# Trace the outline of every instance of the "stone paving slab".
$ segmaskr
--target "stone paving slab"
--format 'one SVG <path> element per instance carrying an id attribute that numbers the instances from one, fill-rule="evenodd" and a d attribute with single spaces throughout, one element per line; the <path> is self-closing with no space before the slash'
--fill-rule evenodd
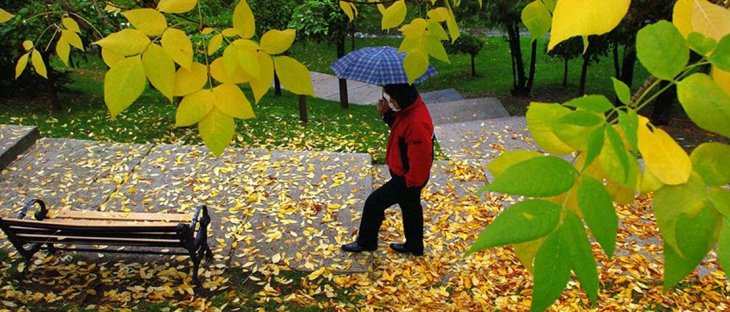
<path id="1" fill-rule="evenodd" d="M 540 151 L 527 131 L 525 117 L 510 117 L 437 125 L 435 127 L 435 134 L 442 151 L 451 159 L 473 159 L 492 160 L 507 150 L 527 150 Z"/>
<path id="2" fill-rule="evenodd" d="M 348 98 L 348 103 L 352 104 L 365 105 L 375 104 L 382 94 L 382 88 L 379 86 L 368 84 L 352 80 L 347 80 Z M 317 97 L 332 101 L 340 102 L 339 85 L 339 80 L 336 76 L 314 72 L 310 72 L 315 94 Z"/>
<path id="3" fill-rule="evenodd" d="M 20 210 L 28 199 L 39 198 L 44 200 L 51 211 L 67 209 L 81 209 L 96 210 L 127 178 L 130 172 L 150 150 L 151 146 L 147 145 L 103 143 L 81 140 L 42 138 L 32 148 L 0 173 L 0 187 L 4 194 L 0 199 L 0 214 L 7 216 Z"/>
<path id="4" fill-rule="evenodd" d="M 233 264 L 246 267 L 274 262 L 288 265 L 297 270 L 312 271 L 323 266 L 337 272 L 366 272 L 368 253 L 357 255 L 347 254 L 340 251 L 339 246 L 352 240 L 359 221 L 359 212 L 366 196 L 370 193 L 372 185 L 370 170 L 371 157 L 366 154 L 352 154 L 321 152 L 298 152 L 276 151 L 271 156 L 270 164 L 265 175 L 272 181 L 266 188 L 269 195 L 264 201 L 257 204 L 250 220 L 246 222 L 242 235 L 246 244 L 239 244 L 232 259 Z"/>
<path id="5" fill-rule="evenodd" d="M 457 90 L 452 88 L 453 89 L 447 89 L 434 91 L 424 92 L 420 93 L 422 99 L 426 104 L 432 103 L 436 103 L 457 101 L 465 99 L 461 93 Z"/>
<path id="6" fill-rule="evenodd" d="M 0 170 L 6 167 L 14 160 L 34 144 L 39 137 L 39 132 L 37 127 L 27 126 L 5 125 L 0 124 Z"/>
<path id="7" fill-rule="evenodd" d="M 209 242 L 216 258 L 226 263 L 241 225 L 249 215 L 258 197 L 264 197 L 262 187 L 265 183 L 264 174 L 271 152 L 257 149 L 228 149 L 219 157 L 213 156 L 206 147 L 199 146 L 159 145 L 154 147 L 126 182 L 110 198 L 101 208 L 106 211 L 192 213 L 198 205 L 204 204 L 208 207 L 212 225 L 209 234 Z"/>
<path id="8" fill-rule="evenodd" d="M 508 113 L 496 98 L 478 98 L 448 102 L 425 102 L 432 117 L 434 124 L 437 125 L 487 119 L 509 117 Z"/>

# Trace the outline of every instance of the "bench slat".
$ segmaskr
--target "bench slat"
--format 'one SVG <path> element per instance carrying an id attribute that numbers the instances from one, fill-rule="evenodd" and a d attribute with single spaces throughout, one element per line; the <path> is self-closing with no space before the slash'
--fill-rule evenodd
<path id="1" fill-rule="evenodd" d="M 134 239 L 125 238 L 105 237 L 68 236 L 27 234 L 19 234 L 18 237 L 26 242 L 31 243 L 74 244 L 78 243 L 92 245 L 122 245 L 145 246 L 176 247 L 182 247 L 180 240 L 156 239 L 146 239 L 142 238 Z"/>
<path id="2" fill-rule="evenodd" d="M 61 229 L 65 228 L 72 229 L 82 229 L 87 231 L 102 230 L 122 230 L 129 231 L 130 229 L 144 231 L 174 231 L 179 223 L 161 222 L 148 222 L 126 221 L 81 220 L 55 219 L 49 219 L 41 221 L 9 218 L 1 221 L 11 226 L 18 226 L 51 229 Z"/>
<path id="3" fill-rule="evenodd" d="M 95 231 L 91 232 L 87 230 L 67 230 L 69 229 L 60 230 L 44 229 L 27 227 L 11 226 L 10 229 L 14 234 L 34 234 L 52 236 L 84 236 L 113 237 L 140 238 L 169 239 L 180 239 L 176 232 L 169 231 L 167 232 L 152 232 L 136 231 L 130 232 L 108 231 Z"/>
<path id="4" fill-rule="evenodd" d="M 79 219 L 102 220 L 117 220 L 140 221 L 151 221 L 174 222 L 178 222 L 189 223 L 192 219 L 192 214 L 180 214 L 158 213 L 137 213 L 115 212 L 83 211 L 67 210 L 62 210 L 55 215 L 54 219 Z"/>

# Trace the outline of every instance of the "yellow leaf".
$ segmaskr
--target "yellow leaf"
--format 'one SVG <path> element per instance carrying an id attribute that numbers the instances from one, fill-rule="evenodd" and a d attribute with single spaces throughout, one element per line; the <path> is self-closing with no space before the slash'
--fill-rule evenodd
<path id="1" fill-rule="evenodd" d="M 105 63 L 108 67 L 110 67 L 117 62 L 125 58 L 124 57 L 124 56 L 117 54 L 116 54 L 112 52 L 107 49 L 102 49 L 101 52 L 102 58 Z"/>
<path id="2" fill-rule="evenodd" d="M 226 37 L 234 37 L 239 35 L 239 33 L 237 29 L 233 28 L 228 28 L 222 31 L 222 35 Z"/>
<path id="3" fill-rule="evenodd" d="M 692 27 L 692 18 L 693 0 L 678 0 L 675 4 L 673 9 L 673 13 L 672 22 L 682 34 L 686 39 L 693 30 Z"/>
<path id="4" fill-rule="evenodd" d="M 270 88 L 274 78 L 274 65 L 272 60 L 270 56 L 264 52 L 262 51 L 257 53 L 257 59 L 259 63 L 260 67 L 260 72 L 259 76 L 255 77 L 250 82 L 256 103 L 267 93 Z"/>
<path id="5" fill-rule="evenodd" d="M 730 97 L 730 72 L 724 71 L 717 68 L 713 66 L 711 73 L 713 79 Z"/>
<path id="6" fill-rule="evenodd" d="M 448 35 L 441 24 L 441 23 L 437 22 L 433 20 L 429 20 L 427 23 L 427 28 L 431 36 L 433 36 L 438 39 L 441 40 L 448 40 L 449 36 Z"/>
<path id="7" fill-rule="evenodd" d="M 38 50 L 33 50 L 31 54 L 31 62 L 36 72 L 37 73 L 41 76 L 47 79 L 47 71 L 46 66 L 42 57 L 42 56 Z"/>
<path id="8" fill-rule="evenodd" d="M 62 36 L 57 40 L 56 45 L 56 52 L 61 61 L 67 66 L 68 66 L 68 62 L 70 53 L 70 46 L 63 36 Z"/>
<path id="9" fill-rule="evenodd" d="M 15 79 L 17 79 L 22 73 L 25 69 L 27 65 L 30 53 L 26 53 L 21 56 L 18 60 L 16 67 Z"/>
<path id="10" fill-rule="evenodd" d="M 353 4 L 347 1 L 339 1 L 339 5 L 340 7 L 348 17 L 350 23 L 354 20 L 355 13 L 353 11 Z"/>
<path id="11" fill-rule="evenodd" d="M 172 101 L 175 87 L 175 65 L 173 60 L 167 55 L 162 47 L 156 44 L 151 44 L 143 54 L 142 59 L 146 75 L 152 85 L 169 100 Z"/>
<path id="12" fill-rule="evenodd" d="M 249 81 L 251 78 L 240 67 L 237 67 L 233 74 L 229 74 L 225 68 L 224 62 L 222 57 L 216 59 L 211 63 L 210 68 L 210 73 L 213 78 L 217 81 L 223 83 L 228 83 L 237 84 Z"/>
<path id="13" fill-rule="evenodd" d="M 381 3 L 378 3 L 376 6 L 378 10 L 381 14 L 382 15 L 384 15 L 386 10 L 385 6 Z"/>
<path id="14" fill-rule="evenodd" d="M 558 43 L 575 36 L 583 36 L 604 34 L 615 28 L 627 13 L 631 0 L 559 0 L 553 13 L 552 30 L 548 46 L 548 50 L 552 50 Z"/>
<path id="15" fill-rule="evenodd" d="M 190 67 L 193 62 L 193 51 L 192 44 L 186 33 L 180 30 L 173 28 L 168 28 L 162 36 L 161 44 L 167 54 L 178 64 L 185 69 L 190 70 Z"/>
<path id="16" fill-rule="evenodd" d="M 233 28 L 236 28 L 237 34 L 246 39 L 250 38 L 254 35 L 255 31 L 255 21 L 253 13 L 250 8 L 246 0 L 241 0 L 237 5 L 234 10 L 232 18 L 233 20 Z"/>
<path id="17" fill-rule="evenodd" d="M 137 54 L 142 52 L 150 42 L 149 38 L 141 31 L 127 28 L 115 33 L 113 33 L 106 37 L 94 43 L 100 46 L 104 49 L 109 49 L 109 51 L 119 55 L 126 56 Z"/>
<path id="18" fill-rule="evenodd" d="M 526 269 L 530 272 L 534 274 L 534 268 L 533 261 L 537 252 L 547 237 L 543 237 L 533 241 L 517 244 L 514 245 L 515 254 L 520 261 Z"/>
<path id="19" fill-rule="evenodd" d="M 193 9 L 197 3 L 197 0 L 161 0 L 158 5 L 157 8 L 159 11 L 167 13 L 185 13 Z"/>
<path id="20" fill-rule="evenodd" d="M 662 187 L 663 185 L 649 170 L 645 170 L 641 178 L 640 186 L 639 190 L 641 194 L 644 194 L 655 191 Z"/>
<path id="21" fill-rule="evenodd" d="M 691 16 L 692 29 L 693 30 L 718 41 L 730 32 L 730 10 L 721 6 L 709 2 L 705 0 L 696 0 L 692 2 L 694 3 Z"/>
<path id="22" fill-rule="evenodd" d="M 209 27 L 205 27 L 201 32 L 201 34 L 206 35 L 208 35 L 212 33 L 213 32 L 213 28 Z"/>
<path id="23" fill-rule="evenodd" d="M 210 113 L 203 118 L 198 124 L 200 134 L 205 144 L 216 157 L 221 154 L 229 144 L 235 133 L 235 126 L 233 118 L 221 112 L 215 108 L 213 108 Z"/>
<path id="24" fill-rule="evenodd" d="M 0 23 L 4 23 L 8 21 L 14 17 L 14 15 L 0 8 Z"/>
<path id="25" fill-rule="evenodd" d="M 80 31 L 79 25 L 77 23 L 74 19 L 67 17 L 63 18 L 62 19 L 62 23 L 65 28 L 72 31 L 76 33 L 79 33 Z"/>
<path id="26" fill-rule="evenodd" d="M 381 29 L 385 30 L 399 26 L 405 19 L 407 11 L 407 8 L 404 0 L 398 0 L 386 9 L 381 22 Z"/>
<path id="27" fill-rule="evenodd" d="M 237 54 L 236 54 L 239 67 L 250 77 L 258 77 L 261 71 L 259 62 L 257 58 L 257 49 L 255 48 L 246 47 L 244 44 L 240 44 L 241 41 L 249 41 L 247 40 L 236 40 L 233 44 L 237 48 Z"/>
<path id="28" fill-rule="evenodd" d="M 273 255 L 271 259 L 273 261 L 271 262 L 275 264 L 281 261 L 281 254 L 279 253 L 277 253 Z"/>
<path id="29" fill-rule="evenodd" d="M 321 267 L 321 268 L 314 271 L 308 275 L 308 279 L 310 280 L 314 280 L 323 275 L 326 271 L 326 267 Z"/>
<path id="30" fill-rule="evenodd" d="M 122 15 L 137 29 L 150 36 L 160 36 L 167 27 L 167 21 L 164 15 L 155 9 L 147 8 L 142 8 L 123 12 Z"/>
<path id="31" fill-rule="evenodd" d="M 66 42 L 72 46 L 76 47 L 78 49 L 83 51 L 84 49 L 83 43 L 79 35 L 75 32 L 68 30 L 62 30 L 61 34 L 61 38 L 63 38 Z"/>
<path id="32" fill-rule="evenodd" d="M 223 35 L 219 33 L 219 34 L 214 35 L 209 41 L 207 49 L 208 56 L 209 55 L 215 54 L 222 44 L 223 40 Z"/>
<path id="33" fill-rule="evenodd" d="M 183 68 L 179 68 L 175 76 L 175 81 L 174 96 L 182 96 L 201 90 L 205 85 L 208 80 L 208 76 L 207 67 L 201 63 L 194 62 L 191 67 L 190 71 Z"/>
<path id="34" fill-rule="evenodd" d="M 440 40 L 438 40 L 435 36 L 430 35 L 425 38 L 426 47 L 428 51 L 428 54 L 432 56 L 437 59 L 447 63 L 450 63 L 447 53 L 443 45 Z"/>
<path id="35" fill-rule="evenodd" d="M 555 133 L 553 129 L 553 123 L 567 114 L 571 111 L 556 103 L 547 103 L 531 102 L 526 115 L 528 131 L 532 134 L 535 141 L 541 148 L 550 153 L 560 155 L 569 154 L 575 150 L 560 139 Z"/>
<path id="36" fill-rule="evenodd" d="M 451 41 L 452 43 L 456 41 L 459 38 L 460 34 L 460 30 L 454 14 L 452 10 L 449 10 L 449 15 L 446 21 L 447 23 L 448 30 L 451 37 Z"/>
<path id="37" fill-rule="evenodd" d="M 266 32 L 261 38 L 260 45 L 263 50 L 267 53 L 271 55 L 281 54 L 290 48 L 295 39 L 296 33 L 294 29 L 289 29 L 281 31 L 273 29 Z"/>
<path id="38" fill-rule="evenodd" d="M 146 85 L 145 70 L 140 56 L 133 56 L 121 60 L 113 65 L 105 75 L 104 84 L 104 99 L 110 111 L 113 120 L 117 115 L 128 107 L 141 95 L 144 90 Z"/>
<path id="39" fill-rule="evenodd" d="M 431 19 L 437 22 L 442 22 L 446 21 L 449 17 L 450 16 L 449 11 L 447 8 L 443 7 L 437 7 L 439 8 L 432 9 L 428 11 L 428 15 L 429 19 Z"/>
<path id="40" fill-rule="evenodd" d="M 250 103 L 244 94 L 238 86 L 234 84 L 222 84 L 213 89 L 214 103 L 216 108 L 226 115 L 236 118 L 243 119 L 247 119 L 255 117 L 255 116 Z"/>
<path id="41" fill-rule="evenodd" d="M 238 53 L 238 48 L 232 45 L 225 48 L 222 58 L 225 70 L 229 75 L 235 72 L 238 67 L 239 62 Z"/>
<path id="42" fill-rule="evenodd" d="M 33 42 L 29 40 L 24 40 L 24 42 L 22 44 L 23 48 L 24 46 L 25 51 L 30 51 L 34 46 Z"/>
<path id="43" fill-rule="evenodd" d="M 285 56 L 279 56 L 274 58 L 275 71 L 282 84 L 290 91 L 296 94 L 305 95 L 310 95 L 314 96 L 314 92 L 312 84 L 310 72 L 305 66 L 293 58 Z"/>
<path id="44" fill-rule="evenodd" d="M 407 75 L 409 84 L 414 82 L 414 81 L 425 73 L 428 68 L 429 62 L 427 53 L 419 48 L 414 48 L 407 53 L 405 57 L 403 62 L 403 66 Z"/>
<path id="45" fill-rule="evenodd" d="M 647 127 L 648 119 L 640 115 L 638 136 L 639 140 L 639 149 L 645 162 L 646 168 L 658 179 L 663 183 L 669 185 L 676 185 L 686 183 L 689 179 L 692 172 L 692 168 L 691 159 L 681 147 L 664 131 L 655 127 L 653 132 Z"/>
<path id="46" fill-rule="evenodd" d="M 176 122 L 175 127 L 184 127 L 192 125 L 200 121 L 204 117 L 210 113 L 214 106 L 214 98 L 210 89 L 203 89 L 185 96 L 178 107 L 176 114 Z"/>

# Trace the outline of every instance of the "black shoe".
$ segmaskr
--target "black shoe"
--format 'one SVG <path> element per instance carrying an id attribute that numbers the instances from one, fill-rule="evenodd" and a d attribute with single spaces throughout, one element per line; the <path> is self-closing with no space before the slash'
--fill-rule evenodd
<path id="1" fill-rule="evenodd" d="M 404 244 L 398 243 L 391 243 L 389 247 L 399 253 L 410 253 L 417 256 L 422 256 L 423 254 L 423 250 L 413 250 L 406 248 Z"/>
<path id="2" fill-rule="evenodd" d="M 361 246 L 356 242 L 351 242 L 353 243 L 346 244 L 341 246 L 341 249 L 345 251 L 350 252 L 358 253 L 364 251 L 373 251 L 377 249 L 377 247 L 371 248 L 366 248 L 362 246 Z"/>

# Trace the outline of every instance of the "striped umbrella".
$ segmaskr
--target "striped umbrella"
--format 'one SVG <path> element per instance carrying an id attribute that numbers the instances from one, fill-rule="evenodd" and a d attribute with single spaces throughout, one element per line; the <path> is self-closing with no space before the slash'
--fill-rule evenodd
<path id="1" fill-rule="evenodd" d="M 386 46 L 380 47 L 368 47 L 359 49 L 350 53 L 335 61 L 330 67 L 339 78 L 359 81 L 375 85 L 379 85 L 408 83 L 408 79 L 405 71 L 403 68 L 404 53 L 398 53 L 397 48 Z M 415 80 L 415 83 L 421 83 L 431 76 L 437 74 L 436 70 L 433 66 L 429 65 L 427 70 L 422 76 Z"/>

